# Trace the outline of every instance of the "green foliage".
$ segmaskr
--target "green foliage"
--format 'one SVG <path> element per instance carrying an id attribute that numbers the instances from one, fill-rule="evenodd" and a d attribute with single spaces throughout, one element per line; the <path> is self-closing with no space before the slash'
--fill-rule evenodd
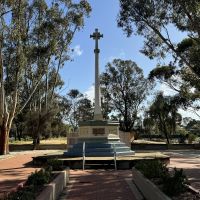
<path id="1" fill-rule="evenodd" d="M 163 190 L 166 194 L 170 196 L 174 196 L 178 195 L 183 192 L 186 191 L 186 186 L 184 185 L 188 182 L 187 181 L 185 174 L 184 176 L 183 169 L 177 170 L 175 167 L 174 170 L 174 174 L 172 176 L 168 175 L 169 176 L 164 177 L 163 186 Z"/>
<path id="2" fill-rule="evenodd" d="M 61 78 L 60 74 L 60 70 L 67 61 L 71 60 L 72 51 L 70 48 L 71 43 L 76 32 L 83 28 L 85 17 L 89 17 L 91 10 L 90 4 L 84 0 L 76 1 L 72 0 L 68 1 L 59 0 L 55 1 L 51 0 L 38 0 L 28 1 L 29 0 L 13 1 L 8 0 L 0 4 L 0 20 L 1 24 L 0 29 L 0 60 L 3 60 L 0 65 L 0 80 L 1 84 L 0 93 L 1 98 L 0 103 L 0 127 L 4 122 L 6 127 L 11 127 L 13 118 L 20 113 L 25 117 L 30 112 L 38 112 L 38 121 L 45 121 L 39 116 L 43 115 L 42 111 L 54 110 L 58 108 L 57 91 L 60 90 L 64 83 Z M 0 130 L 1 139 L 0 154 L 8 151 L 7 134 L 5 138 L 5 133 L 1 134 Z M 34 134 L 36 137 L 34 144 L 38 143 L 39 137 L 42 131 L 39 123 Z M 18 123 L 24 123 L 24 119 L 18 116 L 18 120 L 15 121 L 18 129 L 24 127 Z M 3 111 L 6 106 L 6 112 Z M 8 132 L 11 130 L 6 130 L 4 132 Z M 5 124 L 8 120 L 9 124 Z"/>
<path id="3" fill-rule="evenodd" d="M 199 68 L 200 58 L 199 56 L 200 52 L 200 11 L 199 13 L 200 2 L 195 0 L 175 0 L 165 1 L 155 0 L 151 1 L 129 0 L 120 0 L 120 9 L 118 17 L 118 26 L 126 33 L 128 37 L 133 34 L 139 35 L 144 38 L 144 44 L 141 52 L 146 56 L 152 59 L 157 57 L 162 59 L 171 54 L 171 59 L 168 63 L 164 63 L 164 66 L 153 69 L 150 73 L 149 78 L 152 80 L 158 79 L 160 81 L 165 83 L 170 87 L 177 92 L 180 98 L 185 103 L 181 106 L 185 108 L 191 105 L 197 110 L 200 108 L 194 104 L 200 99 L 200 66 Z M 185 39 L 175 42 L 173 36 L 175 30 L 180 32 Z"/>
<path id="4" fill-rule="evenodd" d="M 142 172 L 144 175 L 146 177 L 150 179 L 155 178 L 163 178 L 168 172 L 168 168 L 167 170 L 166 164 L 157 159 L 153 159 L 155 160 L 147 160 L 141 161 L 137 163 L 136 162 L 135 168 Z"/>
<path id="5" fill-rule="evenodd" d="M 50 182 L 52 174 L 51 175 L 51 170 L 53 170 L 49 167 L 50 168 L 42 169 L 38 171 L 37 170 L 29 176 L 24 186 L 25 187 L 20 188 L 15 192 L 10 193 L 5 199 L 6 200 L 35 200 L 36 198 L 36 196 L 41 186 Z"/>
<path id="6" fill-rule="evenodd" d="M 50 168 L 48 169 L 42 169 L 31 174 L 28 178 L 26 182 L 26 185 L 32 185 L 36 187 L 39 186 L 49 183 L 51 176 L 51 170 Z"/>
<path id="7" fill-rule="evenodd" d="M 101 86 L 103 99 L 104 113 L 106 115 L 115 110 L 116 115 L 121 118 L 120 125 L 120 129 L 127 132 L 131 130 L 136 122 L 138 113 L 141 108 L 141 104 L 145 99 L 149 92 L 152 86 L 149 82 L 144 76 L 142 69 L 138 67 L 136 63 L 130 60 L 114 59 L 111 63 L 109 62 L 106 66 L 106 70 L 101 76 Z"/>
<path id="8" fill-rule="evenodd" d="M 179 43 L 178 43 L 177 47 L 177 51 L 180 52 L 185 52 L 186 51 L 193 46 L 194 42 L 194 40 L 190 38 L 187 38 L 183 40 Z"/>
<path id="9" fill-rule="evenodd" d="M 177 170 L 175 167 L 172 175 L 171 173 L 166 166 L 167 165 L 157 159 L 153 160 L 139 161 L 134 167 L 143 173 L 146 178 L 152 179 L 159 178 L 159 182 L 162 186 L 162 190 L 168 195 L 170 196 L 174 196 L 178 195 L 186 190 L 186 188 L 185 184 L 187 183 L 187 179 L 183 172 L 183 169 Z"/>
<path id="10" fill-rule="evenodd" d="M 67 95 L 67 98 L 65 99 L 68 105 L 68 115 L 66 119 L 73 128 L 75 130 L 77 129 L 78 125 L 78 121 L 83 120 L 91 120 L 93 117 L 93 109 L 91 101 L 76 89 L 73 89 L 69 91 Z"/>
<path id="11" fill-rule="evenodd" d="M 155 78 L 160 79 L 165 78 L 163 79 L 167 80 L 172 77 L 175 73 L 175 67 L 171 66 L 160 66 L 162 67 L 158 67 L 152 70 L 149 75 L 149 79 L 152 80 Z"/>
<path id="12" fill-rule="evenodd" d="M 147 115 L 153 120 L 155 125 L 156 125 L 160 132 L 160 133 L 164 134 L 167 140 L 167 143 L 169 143 L 169 139 L 170 135 L 175 133 L 176 131 L 176 126 L 177 122 L 180 123 L 181 118 L 180 114 L 177 113 L 178 109 L 178 104 L 176 100 L 176 95 L 175 97 L 163 96 L 163 94 L 162 93 L 158 93 L 148 111 L 147 110 Z"/>
<path id="13" fill-rule="evenodd" d="M 10 193 L 6 198 L 3 199 L 5 200 L 35 200 L 36 198 L 36 192 L 34 188 L 35 187 L 24 187 L 26 188 L 22 188 L 18 190 L 15 192 Z"/>
<path id="14" fill-rule="evenodd" d="M 63 170 L 63 161 L 62 160 L 54 159 L 48 159 L 47 164 L 47 165 L 51 167 L 53 171 L 58 171 Z"/>
<path id="15" fill-rule="evenodd" d="M 191 144 L 197 139 L 197 136 L 191 133 L 188 135 L 188 143 Z"/>

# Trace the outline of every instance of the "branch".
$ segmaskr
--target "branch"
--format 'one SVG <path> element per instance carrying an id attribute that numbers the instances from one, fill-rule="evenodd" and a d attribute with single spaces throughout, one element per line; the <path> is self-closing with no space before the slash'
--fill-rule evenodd
<path id="1" fill-rule="evenodd" d="M 19 111 L 18 114 L 22 112 L 23 110 L 29 102 L 36 90 L 43 76 L 42 76 L 35 86 L 33 90 L 27 100 Z"/>
<path id="2" fill-rule="evenodd" d="M 180 0 L 179 4 L 180 2 L 180 5 L 184 11 L 186 15 L 190 21 L 194 30 L 196 29 L 199 36 L 200 36 L 200 28 L 198 27 L 198 23 L 195 23 L 195 21 L 190 14 L 186 8 L 186 7 L 185 3 L 184 6 Z"/>
<path id="3" fill-rule="evenodd" d="M 0 17 L 2 17 L 6 14 L 8 14 L 8 13 L 13 11 L 15 9 L 11 9 L 11 10 L 6 11 L 2 13 L 1 13 Z"/>
<path id="4" fill-rule="evenodd" d="M 166 39 L 158 29 L 148 22 L 148 20 L 147 20 L 143 17 L 141 17 L 141 20 L 146 23 L 149 28 L 153 30 L 153 32 L 155 32 L 160 38 L 168 47 L 170 49 L 186 64 L 194 74 L 197 78 L 199 78 L 196 73 L 193 69 L 193 68 L 190 64 L 181 54 L 177 52 L 173 44 L 169 43 L 171 42 L 167 40 L 169 39 Z M 137 11 L 137 10 L 134 11 L 137 12 L 138 16 L 139 14 Z"/>
<path id="5" fill-rule="evenodd" d="M 53 87 L 51 95 L 51 101 L 53 98 L 53 96 L 55 88 L 57 81 L 60 68 L 61 64 L 62 55 L 65 47 L 70 43 L 78 27 L 77 25 L 76 25 L 70 39 L 68 40 L 67 44 L 63 45 L 63 47 L 60 54 L 59 58 L 58 67 L 57 68 L 55 81 L 53 85 Z"/>

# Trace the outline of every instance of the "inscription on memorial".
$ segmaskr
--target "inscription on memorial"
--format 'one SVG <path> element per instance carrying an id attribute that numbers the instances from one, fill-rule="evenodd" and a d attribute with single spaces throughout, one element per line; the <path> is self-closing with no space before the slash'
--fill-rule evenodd
<path id="1" fill-rule="evenodd" d="M 101 135 L 105 134 L 105 128 L 93 128 L 93 134 L 96 135 Z"/>

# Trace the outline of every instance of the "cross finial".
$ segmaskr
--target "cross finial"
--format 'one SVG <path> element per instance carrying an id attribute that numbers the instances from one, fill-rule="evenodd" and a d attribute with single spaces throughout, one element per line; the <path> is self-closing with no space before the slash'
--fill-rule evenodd
<path id="1" fill-rule="evenodd" d="M 102 36 L 103 38 L 103 34 L 99 34 L 101 33 L 97 31 L 99 30 L 96 28 L 94 33 L 91 35 L 90 34 L 90 38 L 93 38 L 95 41 L 95 47 L 94 51 L 95 53 L 99 53 L 100 51 L 98 48 L 98 41 Z"/>
<path id="2" fill-rule="evenodd" d="M 90 38 L 94 38 L 92 39 L 97 40 L 101 38 L 102 37 L 103 39 L 103 34 L 99 34 L 101 33 L 97 31 L 99 30 L 96 28 L 94 33 L 91 35 L 90 34 Z"/>

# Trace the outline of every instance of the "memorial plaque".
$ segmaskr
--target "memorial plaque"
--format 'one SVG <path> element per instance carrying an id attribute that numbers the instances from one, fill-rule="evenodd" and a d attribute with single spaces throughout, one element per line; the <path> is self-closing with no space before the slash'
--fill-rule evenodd
<path id="1" fill-rule="evenodd" d="M 93 128 L 93 134 L 96 135 L 101 135 L 105 134 L 105 128 Z"/>

